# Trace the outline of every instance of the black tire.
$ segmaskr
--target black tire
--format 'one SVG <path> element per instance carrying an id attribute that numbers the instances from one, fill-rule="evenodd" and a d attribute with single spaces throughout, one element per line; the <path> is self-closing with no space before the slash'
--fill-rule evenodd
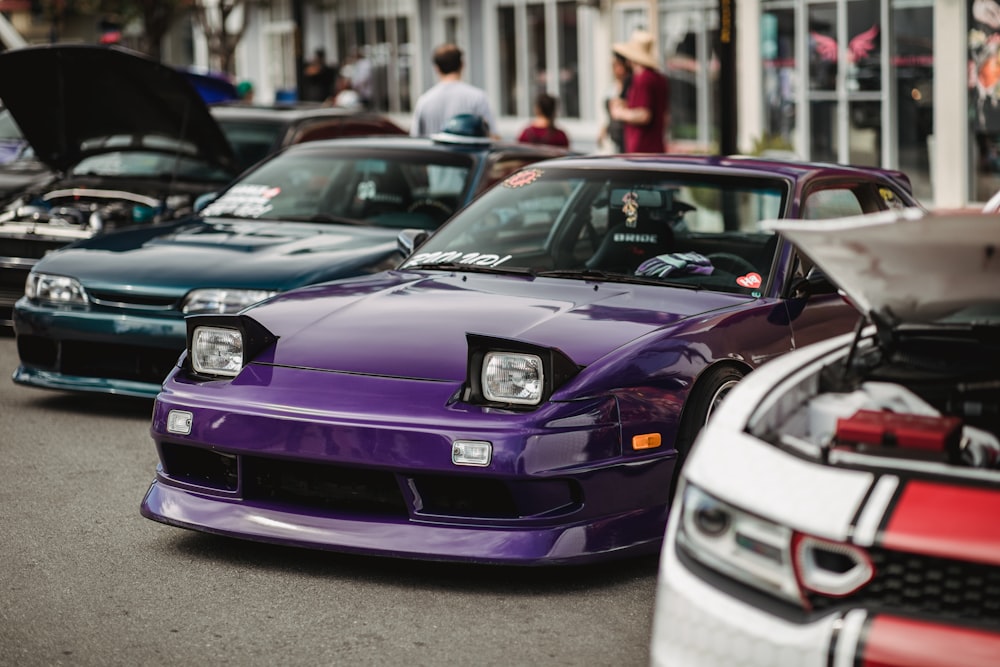
<path id="1" fill-rule="evenodd" d="M 675 491 L 681 469 L 699 432 L 707 422 L 713 412 L 732 388 L 745 377 L 745 371 L 730 365 L 710 367 L 698 380 L 687 401 L 678 433 L 675 446 L 678 452 L 677 461 L 673 473 L 671 495 Z"/>

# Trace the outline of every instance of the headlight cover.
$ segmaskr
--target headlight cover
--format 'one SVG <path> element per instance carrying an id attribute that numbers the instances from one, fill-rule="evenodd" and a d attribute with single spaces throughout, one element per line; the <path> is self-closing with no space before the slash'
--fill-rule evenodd
<path id="1" fill-rule="evenodd" d="M 25 284 L 25 295 L 30 299 L 60 305 L 85 305 L 89 302 L 86 293 L 79 281 L 71 277 L 31 272 L 28 277 Z"/>
<path id="2" fill-rule="evenodd" d="M 807 609 L 812 606 L 809 599 L 813 594 L 828 597 L 844 597 L 864 587 L 874 577 L 874 569 L 868 556 L 860 547 L 806 535 L 743 510 L 717 499 L 688 482 L 684 489 L 677 540 L 679 548 L 699 562 L 726 575 Z"/>
<path id="3" fill-rule="evenodd" d="M 579 367 L 559 350 L 522 342 L 475 334 L 467 334 L 468 352 L 466 381 L 461 399 L 469 403 L 524 410 L 530 410 L 544 403 L 552 393 L 579 372 Z"/>
<path id="4" fill-rule="evenodd" d="M 216 313 L 217 314 L 236 313 L 253 304 L 275 295 L 278 292 L 265 290 L 227 289 L 220 288 L 193 289 L 185 298 L 182 304 L 182 312 L 189 314 Z"/>
<path id="5" fill-rule="evenodd" d="M 228 378 L 237 376 L 244 366 L 264 349 L 278 338 L 253 319 L 244 315 L 197 315 L 186 318 L 187 330 L 187 346 L 186 365 L 195 375 L 211 378 Z"/>

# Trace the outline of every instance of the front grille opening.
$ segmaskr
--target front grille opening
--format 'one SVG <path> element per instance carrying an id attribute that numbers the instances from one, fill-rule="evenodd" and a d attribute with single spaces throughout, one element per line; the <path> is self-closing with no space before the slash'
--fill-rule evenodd
<path id="1" fill-rule="evenodd" d="M 244 457 L 243 478 L 243 498 L 253 500 L 283 503 L 295 506 L 386 516 L 408 517 L 409 513 L 398 483 L 392 473 L 306 462 Z"/>
<path id="2" fill-rule="evenodd" d="M 167 349 L 130 345 L 76 341 L 64 341 L 62 345 L 62 355 L 59 369 L 63 374 L 87 377 L 98 377 L 160 384 L 174 367 L 182 351 L 178 349 Z"/>
<path id="3" fill-rule="evenodd" d="M 17 344 L 19 357 L 24 364 L 45 369 L 54 369 L 57 363 L 58 355 L 58 345 L 53 341 L 42 337 L 27 335 L 17 336 Z"/>
<path id="4" fill-rule="evenodd" d="M 1000 623 L 1000 568 L 990 565 L 873 548 L 869 553 L 876 575 L 869 584 L 845 598 L 831 598 L 819 595 L 810 595 L 810 601 L 814 609 L 821 611 L 845 604 L 885 610 L 896 614 L 923 615 L 953 621 L 975 621 L 997 627 Z"/>
<path id="5" fill-rule="evenodd" d="M 169 443 L 164 443 L 161 447 L 161 458 L 164 471 L 172 479 L 196 485 L 234 492 L 238 485 L 238 461 L 236 456 L 201 448 Z"/>
<path id="6" fill-rule="evenodd" d="M 505 480 L 451 476 L 414 476 L 413 483 L 420 502 L 419 513 L 423 515 L 509 519 L 532 517 L 540 518 L 566 514 L 576 510 L 581 506 L 581 492 L 570 480 Z"/>

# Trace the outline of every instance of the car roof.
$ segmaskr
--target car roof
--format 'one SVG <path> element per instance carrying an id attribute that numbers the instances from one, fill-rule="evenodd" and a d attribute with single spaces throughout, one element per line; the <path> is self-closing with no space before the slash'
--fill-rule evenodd
<path id="1" fill-rule="evenodd" d="M 318 118 L 361 117 L 382 116 L 378 113 L 366 110 L 357 110 L 323 105 L 318 103 L 299 103 L 295 105 L 276 105 L 229 103 L 219 103 L 211 106 L 211 113 L 216 117 L 222 119 L 244 119 L 251 120 L 255 119 L 278 120 L 289 122 L 295 122 L 307 119 Z"/>
<path id="2" fill-rule="evenodd" d="M 539 156 L 543 158 L 559 158 L 576 154 L 562 148 L 545 145 L 485 140 L 479 143 L 456 142 L 452 143 L 428 137 L 415 137 L 407 135 L 384 135 L 386 136 L 352 137 L 314 141 L 292 146 L 286 150 L 337 149 L 349 148 L 360 149 L 366 148 L 431 151 L 483 154 L 498 152 L 512 155 L 521 154 Z"/>
<path id="3" fill-rule="evenodd" d="M 559 165 L 569 168 L 620 168 L 626 165 L 630 168 L 653 170 L 667 168 L 681 168 L 693 171 L 713 172 L 724 171 L 749 177 L 758 176 L 778 176 L 797 181 L 811 175 L 870 179 L 875 174 L 896 181 L 910 191 L 909 179 L 900 172 L 885 169 L 773 158 L 763 158 L 739 155 L 725 156 L 658 154 L 621 154 L 617 155 L 587 155 L 563 158 Z"/>
<path id="4" fill-rule="evenodd" d="M 0 53 L 0 96 L 41 161 L 54 169 L 67 170 L 96 149 L 101 139 L 113 136 L 124 140 L 115 144 L 114 150 L 151 147 L 141 139 L 155 137 L 182 143 L 189 154 L 231 170 L 235 163 L 229 143 L 210 113 L 205 102 L 183 73 L 141 54 L 123 48 L 80 44 L 53 44 L 15 49 Z M 94 150 L 84 149 L 87 142 L 95 145 Z"/>

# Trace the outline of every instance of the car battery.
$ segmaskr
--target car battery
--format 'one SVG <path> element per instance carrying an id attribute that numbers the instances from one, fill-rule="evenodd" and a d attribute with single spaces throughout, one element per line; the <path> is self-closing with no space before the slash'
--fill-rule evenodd
<path id="1" fill-rule="evenodd" d="M 884 411 L 861 409 L 849 417 L 838 418 L 833 444 L 836 449 L 846 449 L 868 454 L 944 461 L 957 464 L 961 459 L 962 421 L 959 417 L 907 414 Z"/>

